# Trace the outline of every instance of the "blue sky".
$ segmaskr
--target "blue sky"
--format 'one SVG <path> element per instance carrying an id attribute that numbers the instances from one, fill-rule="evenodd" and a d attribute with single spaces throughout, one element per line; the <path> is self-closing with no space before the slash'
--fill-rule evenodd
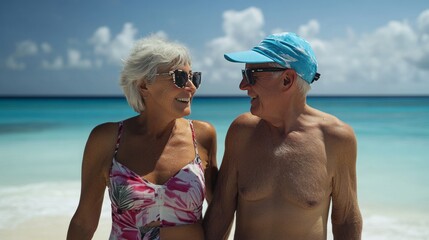
<path id="1" fill-rule="evenodd" d="M 53 95 L 57 96 L 122 95 L 118 82 L 122 59 L 126 56 L 134 41 L 150 34 L 157 34 L 182 43 L 190 48 L 193 60 L 193 71 L 203 71 L 203 83 L 197 95 L 246 95 L 238 89 L 243 64 L 230 63 L 224 60 L 222 53 L 248 49 L 255 45 L 267 35 L 276 32 L 286 31 L 298 33 L 312 44 L 319 62 L 319 71 L 322 75 L 321 79 L 313 84 L 310 94 L 319 95 L 416 95 L 429 95 L 429 4 L 427 0 L 401 1 L 331 1 L 269 1 L 269 6 L 265 5 L 268 1 L 241 0 L 229 1 L 187 1 L 99 0 L 89 1 L 75 0 L 63 1 L 59 0 L 33 1 L 14 0 L 0 2 L 0 96 L 38 96 Z"/>

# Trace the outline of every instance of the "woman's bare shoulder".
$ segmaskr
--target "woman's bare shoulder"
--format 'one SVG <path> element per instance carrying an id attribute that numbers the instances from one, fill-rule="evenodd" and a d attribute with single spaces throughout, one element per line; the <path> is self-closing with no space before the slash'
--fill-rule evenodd
<path id="1" fill-rule="evenodd" d="M 119 123 L 117 122 L 105 122 L 94 127 L 91 132 L 90 135 L 89 139 L 93 139 L 99 141 L 105 141 L 114 136 L 118 132 L 119 128 Z"/>
<path id="2" fill-rule="evenodd" d="M 117 139 L 119 128 L 119 122 L 107 122 L 98 125 L 93 128 L 89 136 L 86 145 L 85 150 L 86 156 L 88 154 L 97 158 L 104 158 L 108 156 L 110 157 L 114 151 Z"/>
<path id="3" fill-rule="evenodd" d="M 215 127 L 210 123 L 206 121 L 197 120 L 193 120 L 192 122 L 195 129 L 196 130 L 197 130 L 204 133 L 214 133 L 215 131 Z"/>
<path id="4" fill-rule="evenodd" d="M 216 141 L 216 132 L 215 128 L 211 123 L 204 121 L 197 120 L 193 120 L 192 122 L 195 130 L 195 134 L 198 140 L 198 142 L 203 143 L 207 143 L 204 145 L 211 146 L 213 141 Z"/>

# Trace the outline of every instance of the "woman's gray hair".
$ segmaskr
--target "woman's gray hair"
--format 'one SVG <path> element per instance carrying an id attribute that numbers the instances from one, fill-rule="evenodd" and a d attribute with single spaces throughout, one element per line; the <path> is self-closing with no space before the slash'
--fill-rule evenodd
<path id="1" fill-rule="evenodd" d="M 144 111 L 145 107 L 144 101 L 139 91 L 139 85 L 144 81 L 149 84 L 153 83 L 155 76 L 158 72 L 159 69 L 176 69 L 187 65 L 191 66 L 191 58 L 188 50 L 184 45 L 174 42 L 170 42 L 165 39 L 158 36 L 153 35 L 142 39 L 141 39 L 136 42 L 129 55 L 123 62 L 123 67 L 120 78 L 120 84 L 122 88 L 129 105 L 138 113 Z"/>

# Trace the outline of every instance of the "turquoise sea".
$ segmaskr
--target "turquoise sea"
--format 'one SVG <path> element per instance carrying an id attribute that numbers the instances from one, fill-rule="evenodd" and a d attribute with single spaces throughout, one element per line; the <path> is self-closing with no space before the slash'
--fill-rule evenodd
<path id="1" fill-rule="evenodd" d="M 0 233 L 31 219 L 41 220 L 58 216 L 70 218 L 74 211 L 79 197 L 81 159 L 85 143 L 91 129 L 98 124 L 108 121 L 117 121 L 136 115 L 122 98 L 0 98 Z M 308 101 L 309 105 L 336 116 L 354 128 L 358 142 L 358 160 L 357 164 L 359 201 L 364 220 L 364 228 L 363 239 L 429 239 L 429 97 L 309 97 Z M 218 163 L 221 163 L 224 147 L 224 138 L 230 123 L 239 114 L 249 110 L 249 99 L 238 97 L 198 97 L 193 100 L 192 113 L 188 118 L 209 121 L 214 125 L 218 134 Z M 102 217 L 109 218 L 108 202 L 104 203 Z"/>

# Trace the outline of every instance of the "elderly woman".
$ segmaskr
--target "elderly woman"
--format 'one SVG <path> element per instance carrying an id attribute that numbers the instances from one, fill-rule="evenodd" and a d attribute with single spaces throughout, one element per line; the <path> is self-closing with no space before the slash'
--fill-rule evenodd
<path id="1" fill-rule="evenodd" d="M 206 122 L 189 120 L 182 118 L 190 114 L 192 99 L 201 82 L 201 72 L 192 72 L 190 56 L 187 49 L 181 45 L 153 36 L 138 41 L 124 65 L 121 77 L 121 85 L 130 106 L 139 114 L 118 123 L 105 123 L 93 128 L 86 145 L 83 158 L 81 195 L 78 207 L 70 223 L 67 239 L 91 239 L 98 225 L 105 188 L 108 187 L 112 210 L 112 228 L 109 239 L 203 239 L 203 232 L 201 224 L 203 199 L 210 202 L 217 173 L 216 154 L 216 135 L 214 127 Z"/>

